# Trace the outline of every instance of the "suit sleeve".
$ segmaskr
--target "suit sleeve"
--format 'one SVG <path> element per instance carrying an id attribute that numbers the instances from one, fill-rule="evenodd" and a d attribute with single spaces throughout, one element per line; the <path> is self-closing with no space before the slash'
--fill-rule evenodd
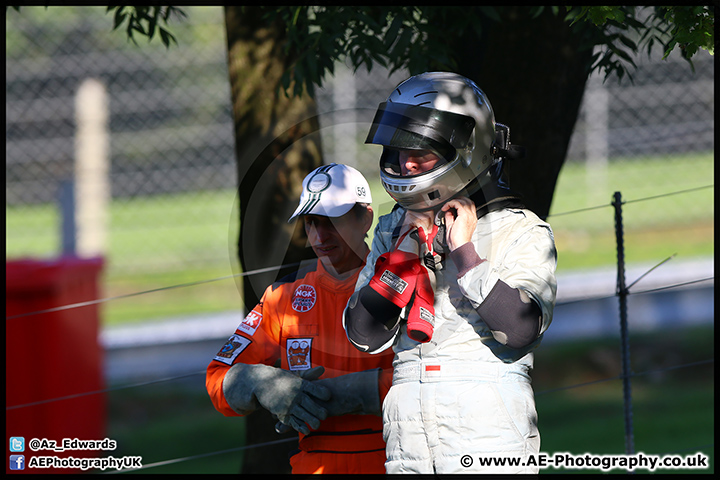
<path id="1" fill-rule="evenodd" d="M 273 299 L 269 288 L 259 303 L 243 320 L 232 335 L 223 345 L 207 367 L 206 376 L 206 388 L 213 404 L 218 411 L 226 416 L 240 416 L 228 404 L 223 393 L 223 381 L 228 370 L 236 363 L 273 365 L 280 357 L 280 332 L 281 328 L 273 309 Z"/>
<path id="2" fill-rule="evenodd" d="M 397 210 L 388 215 L 381 217 L 375 229 L 371 250 L 366 260 L 366 264 L 359 274 L 354 293 L 350 298 L 343 314 L 343 325 L 347 337 L 351 344 L 361 351 L 373 354 L 379 353 L 389 348 L 400 330 L 399 317 L 402 309 L 398 307 L 368 286 L 370 281 L 374 274 L 376 261 L 382 254 L 392 250 L 392 232 L 399 218 L 402 214 L 402 210 Z"/>
<path id="3" fill-rule="evenodd" d="M 504 239 L 500 234 L 495 242 L 506 245 L 492 258 L 472 261 L 458 262 L 459 278 L 458 283 L 463 293 L 483 316 L 488 317 L 492 306 L 484 303 L 491 299 L 494 306 L 507 305 L 506 299 L 513 298 L 509 293 L 500 295 L 511 290 L 524 293 L 536 306 L 539 316 L 537 335 L 542 334 L 548 327 L 552 318 L 556 289 L 555 270 L 557 258 L 552 231 L 548 225 L 541 222 L 533 223 L 529 222 L 519 222 L 519 227 Z M 507 317 L 508 310 L 502 308 L 503 312 L 498 312 L 498 317 Z M 470 259 L 472 255 L 465 255 L 465 260 Z M 513 302 L 521 307 L 522 301 Z M 484 256 L 479 251 L 477 257 Z M 509 317 L 505 321 L 513 321 Z"/>

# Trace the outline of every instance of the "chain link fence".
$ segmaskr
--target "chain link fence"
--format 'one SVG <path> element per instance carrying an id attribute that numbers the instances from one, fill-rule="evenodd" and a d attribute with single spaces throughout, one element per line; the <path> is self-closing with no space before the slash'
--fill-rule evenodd
<path id="1" fill-rule="evenodd" d="M 237 226 L 234 208 L 236 179 L 232 113 L 227 68 L 223 12 L 221 7 L 188 7 L 188 19 L 171 24 L 179 45 L 166 49 L 158 39 L 132 44 L 121 29 L 112 32 L 112 18 L 103 7 L 23 7 L 20 12 L 6 11 L 6 252 L 7 256 L 54 256 L 59 253 L 61 214 L 57 203 L 62 182 L 73 179 L 76 140 L 75 97 L 81 83 L 88 78 L 99 79 L 106 88 L 109 107 L 109 182 L 111 193 L 108 257 L 111 271 L 135 272 L 150 269 L 176 269 L 229 262 Z M 686 62 L 675 55 L 666 60 L 639 58 L 634 84 L 591 78 L 556 196 L 570 199 L 553 205 L 552 212 L 610 202 L 616 174 L 639 190 L 625 197 L 667 192 L 712 184 L 714 140 L 714 58 L 702 51 L 695 61 L 694 75 Z M 332 125 L 323 120 L 323 113 L 343 108 L 376 108 L 393 86 L 407 76 L 403 71 L 390 76 L 382 69 L 352 73 L 340 65 L 334 77 L 318 93 L 325 160 L 354 164 L 370 178 L 376 178 L 378 150 L 363 144 L 367 128 L 363 123 Z M 701 198 L 676 198 L 671 207 L 685 220 L 713 221 L 712 189 Z M 652 174 L 636 168 L 618 174 L 614 166 L 644 163 Z M 641 215 L 643 221 L 667 222 L 667 216 Z"/>

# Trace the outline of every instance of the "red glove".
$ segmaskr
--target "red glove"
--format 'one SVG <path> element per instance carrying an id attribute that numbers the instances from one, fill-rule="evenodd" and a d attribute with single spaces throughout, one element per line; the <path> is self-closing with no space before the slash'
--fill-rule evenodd
<path id="1" fill-rule="evenodd" d="M 400 308 L 405 307 L 410 301 L 415 290 L 418 275 L 423 269 L 419 255 L 419 238 L 417 229 L 412 229 L 404 234 L 399 240 L 395 249 L 378 257 L 375 266 L 375 274 L 368 284 L 371 288 Z"/>
<path id="2" fill-rule="evenodd" d="M 433 268 L 428 268 L 426 262 L 434 258 L 434 251 L 432 247 L 432 243 L 438 231 L 438 226 L 434 224 L 432 230 L 427 236 L 423 228 L 418 228 L 420 244 L 419 257 L 421 261 L 416 281 L 413 303 L 408 316 L 407 325 L 407 333 L 410 338 L 421 343 L 428 342 L 433 336 L 435 319 L 434 306 L 435 272 Z"/>

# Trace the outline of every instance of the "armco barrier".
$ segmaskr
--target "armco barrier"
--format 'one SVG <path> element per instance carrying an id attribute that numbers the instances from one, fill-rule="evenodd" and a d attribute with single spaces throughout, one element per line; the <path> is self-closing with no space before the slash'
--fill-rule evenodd
<path id="1" fill-rule="evenodd" d="M 103 258 L 82 259 L 73 257 L 63 257 L 52 260 L 20 259 L 6 262 L 6 408 L 6 452 L 28 457 L 36 455 L 83 458 L 100 456 L 103 452 L 90 450 L 73 450 L 59 451 L 64 438 L 86 440 L 101 440 L 105 438 L 106 418 L 105 396 L 101 394 L 72 398 L 74 394 L 104 389 L 102 349 L 98 341 L 99 321 L 99 306 L 95 304 L 73 309 L 56 309 L 60 306 L 98 299 L 98 283 L 103 264 Z M 31 439 L 56 441 L 59 448 L 33 452 L 30 448 Z M 10 437 L 24 437 L 25 452 L 16 452 L 17 445 L 10 446 Z M 74 473 L 78 470 L 64 469 L 31 469 L 31 473 Z M 35 315 L 21 316 L 26 313 L 51 309 L 57 310 Z M 54 402 L 43 402 L 43 400 L 65 396 L 72 397 Z M 5 472 L 11 472 L 9 462 Z"/>

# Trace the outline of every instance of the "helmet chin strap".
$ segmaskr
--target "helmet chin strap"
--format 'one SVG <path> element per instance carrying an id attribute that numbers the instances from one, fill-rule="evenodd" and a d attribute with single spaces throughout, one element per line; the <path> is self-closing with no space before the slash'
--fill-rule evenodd
<path id="1" fill-rule="evenodd" d="M 525 157 L 526 150 L 525 147 L 520 146 L 516 145 L 509 145 L 507 149 L 498 149 L 499 156 L 513 160 L 521 159 Z"/>
<path id="2" fill-rule="evenodd" d="M 507 176 L 503 167 L 503 160 L 501 160 L 490 167 L 487 172 L 473 180 L 461 193 L 469 197 L 475 203 L 477 212 L 478 218 L 495 209 L 506 206 L 510 203 L 516 206 L 522 206 L 521 198 L 521 194 L 510 189 Z"/>

